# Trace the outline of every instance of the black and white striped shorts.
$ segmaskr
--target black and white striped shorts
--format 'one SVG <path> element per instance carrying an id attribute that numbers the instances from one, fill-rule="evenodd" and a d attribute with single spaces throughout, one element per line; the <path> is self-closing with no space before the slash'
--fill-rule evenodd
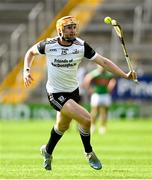
<path id="1" fill-rule="evenodd" d="M 55 110 L 60 111 L 65 103 L 70 99 L 72 99 L 76 102 L 79 103 L 80 99 L 79 90 L 78 88 L 72 92 L 68 92 L 52 93 L 47 93 L 48 97 L 48 99 L 51 105 Z"/>

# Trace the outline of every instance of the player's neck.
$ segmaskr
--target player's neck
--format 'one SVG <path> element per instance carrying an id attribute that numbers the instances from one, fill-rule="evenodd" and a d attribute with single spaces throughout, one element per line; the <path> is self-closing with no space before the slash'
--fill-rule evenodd
<path id="1" fill-rule="evenodd" d="M 72 42 L 64 40 L 63 38 L 59 38 L 58 40 L 59 44 L 65 46 L 69 46 L 73 44 L 73 42 L 71 41 Z"/>

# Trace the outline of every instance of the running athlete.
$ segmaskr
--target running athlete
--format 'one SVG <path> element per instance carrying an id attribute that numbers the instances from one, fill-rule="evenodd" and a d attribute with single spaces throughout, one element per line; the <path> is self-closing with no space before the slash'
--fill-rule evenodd
<path id="1" fill-rule="evenodd" d="M 85 87 L 91 95 L 91 103 L 90 101 L 91 107 L 91 117 L 92 115 L 91 124 L 91 130 L 92 134 L 95 130 L 96 128 L 96 120 L 98 113 L 99 115 L 100 125 L 99 132 L 100 134 L 104 134 L 105 133 L 107 128 L 108 110 L 112 100 L 111 97 L 111 93 L 114 87 L 115 87 L 116 81 L 112 73 L 106 71 L 100 66 L 98 66 L 98 67 L 86 75 L 84 79 L 84 85 Z"/>
<path id="2" fill-rule="evenodd" d="M 91 63 L 91 61 L 100 65 L 107 70 L 112 72 L 121 77 L 132 80 L 136 78 L 136 73 L 134 72 L 124 73 L 119 67 L 113 63 L 108 59 L 100 55 L 91 48 L 86 42 L 81 39 L 77 37 L 78 29 L 78 22 L 76 18 L 71 16 L 65 16 L 57 21 L 56 26 L 58 36 L 53 38 L 49 38 L 37 43 L 30 48 L 25 55 L 24 64 L 24 83 L 26 87 L 30 86 L 33 80 L 31 73 L 31 67 L 33 58 L 37 55 L 46 55 L 46 62 L 48 74 L 48 79 L 46 84 L 46 88 L 49 101 L 51 105 L 57 112 L 56 122 L 53 128 L 52 128 L 50 137 L 47 144 L 42 146 L 40 150 L 44 158 L 44 168 L 47 170 L 51 170 L 52 157 L 53 151 L 56 145 L 63 135 L 65 131 L 69 128 L 70 122 L 74 119 L 78 123 L 81 139 L 83 144 L 86 157 L 91 167 L 97 170 L 102 168 L 102 164 L 95 154 L 93 149 L 90 143 L 90 133 L 91 117 L 88 111 L 78 104 L 79 98 L 79 85 L 76 77 L 77 69 L 80 62 L 85 56 Z"/>

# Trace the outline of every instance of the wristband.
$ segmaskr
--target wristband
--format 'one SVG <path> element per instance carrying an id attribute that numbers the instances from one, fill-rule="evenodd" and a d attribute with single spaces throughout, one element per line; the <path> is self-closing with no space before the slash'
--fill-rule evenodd
<path id="1" fill-rule="evenodd" d="M 30 68 L 28 67 L 24 69 L 23 74 L 24 78 L 28 76 L 30 73 Z"/>
<path id="2" fill-rule="evenodd" d="M 29 72 L 30 70 L 30 68 L 26 68 L 25 71 Z"/>

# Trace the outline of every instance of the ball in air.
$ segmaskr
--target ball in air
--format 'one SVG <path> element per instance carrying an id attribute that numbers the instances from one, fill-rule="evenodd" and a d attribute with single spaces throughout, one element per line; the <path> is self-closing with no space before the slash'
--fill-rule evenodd
<path id="1" fill-rule="evenodd" d="M 106 17 L 105 16 L 104 21 L 106 24 L 110 24 L 112 20 L 110 17 Z"/>

